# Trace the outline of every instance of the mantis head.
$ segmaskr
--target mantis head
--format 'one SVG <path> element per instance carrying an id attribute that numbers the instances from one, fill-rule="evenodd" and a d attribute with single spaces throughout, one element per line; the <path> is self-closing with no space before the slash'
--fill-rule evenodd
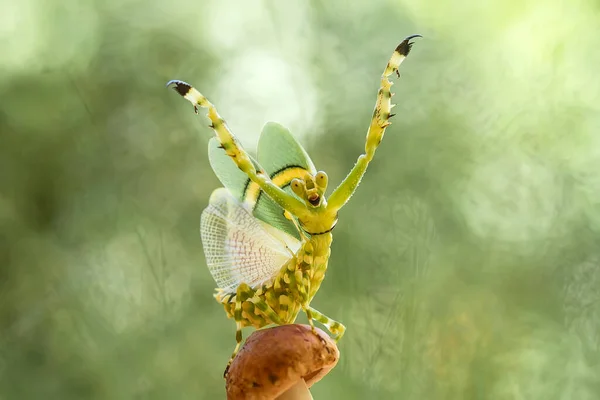
<path id="1" fill-rule="evenodd" d="M 328 178 L 326 173 L 322 171 L 318 171 L 314 176 L 308 172 L 304 176 L 303 178 L 296 178 L 292 180 L 291 185 L 293 192 L 305 202 L 308 207 L 320 207 L 321 205 L 326 206 L 326 200 L 324 194 L 326 190 L 328 182 Z"/>

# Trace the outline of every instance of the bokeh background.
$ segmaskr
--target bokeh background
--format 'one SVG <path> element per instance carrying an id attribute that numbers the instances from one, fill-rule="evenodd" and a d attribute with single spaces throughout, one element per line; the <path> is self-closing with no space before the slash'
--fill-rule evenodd
<path id="1" fill-rule="evenodd" d="M 394 47 L 408 34 L 421 33 L 395 87 L 396 117 L 358 191 L 341 214 L 334 236 L 330 269 L 313 306 L 348 326 L 340 347 L 342 358 L 335 370 L 312 390 L 315 399 L 600 399 L 600 6 L 596 0 L 451 2 L 391 1 L 147 1 L 5 0 L 0 11 L 0 399 L 224 399 L 222 372 L 234 344 L 234 324 L 212 297 L 214 286 L 205 264 L 198 231 L 199 216 L 218 183 L 207 162 L 208 121 L 163 84 L 174 78 L 188 80 L 208 96 L 249 150 L 254 150 L 262 124 L 272 119 L 289 127 L 334 185 L 345 176 L 362 150 L 381 73 Z"/>

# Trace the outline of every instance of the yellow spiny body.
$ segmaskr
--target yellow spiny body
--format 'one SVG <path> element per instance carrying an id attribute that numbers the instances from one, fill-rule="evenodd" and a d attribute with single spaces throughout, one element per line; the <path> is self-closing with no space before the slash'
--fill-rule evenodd
<path id="1" fill-rule="evenodd" d="M 223 304 L 228 317 L 239 321 L 242 327 L 251 326 L 259 329 L 273 323 L 286 324 L 293 323 L 302 309 L 304 304 L 309 304 L 317 292 L 324 278 L 330 253 L 330 247 L 332 239 L 331 233 L 326 233 L 312 238 L 304 242 L 299 251 L 283 266 L 278 274 L 269 282 L 258 288 L 254 289 L 247 286 L 240 286 L 235 294 L 228 293 L 218 290 L 214 297 Z M 339 341 L 345 329 L 343 325 L 335 321 L 320 317 L 316 319 L 326 325 Z M 236 308 L 241 308 L 241 314 L 236 317 Z M 268 307 L 261 307 L 261 302 L 265 302 Z M 239 298 L 241 305 L 236 307 Z"/>

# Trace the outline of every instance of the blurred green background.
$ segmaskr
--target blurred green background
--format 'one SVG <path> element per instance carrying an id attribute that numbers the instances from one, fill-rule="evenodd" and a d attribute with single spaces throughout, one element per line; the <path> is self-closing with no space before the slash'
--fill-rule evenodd
<path id="1" fill-rule="evenodd" d="M 342 358 L 335 370 L 312 390 L 316 399 L 600 399 L 600 177 L 600 4 L 591 0 L 451 2 L 393 1 L 145 1 L 3 0 L 0 21 L 0 399 L 224 399 L 223 370 L 234 344 L 234 324 L 212 297 L 214 285 L 205 264 L 199 236 L 199 216 L 218 183 L 208 164 L 206 146 L 211 134 L 205 118 L 195 116 L 190 105 L 163 85 L 170 79 L 186 79 L 210 98 L 248 149 L 254 150 L 262 124 L 272 119 L 289 127 L 334 185 L 345 176 L 362 150 L 381 73 L 394 47 L 408 34 L 421 33 L 395 87 L 396 116 L 358 192 L 341 214 L 335 230 L 329 272 L 312 305 L 348 326 L 340 347 Z"/>

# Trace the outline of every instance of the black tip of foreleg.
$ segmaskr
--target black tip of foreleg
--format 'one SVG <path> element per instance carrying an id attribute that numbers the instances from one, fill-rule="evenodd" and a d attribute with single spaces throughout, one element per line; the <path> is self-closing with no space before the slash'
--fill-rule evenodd
<path id="1" fill-rule="evenodd" d="M 422 36 L 418 34 L 413 34 L 415 35 L 411 35 L 406 38 L 397 46 L 396 51 L 401 54 L 401 55 L 406 56 L 409 54 L 413 44 L 414 43 L 409 40 L 419 37 L 423 37 Z"/>
<path id="2" fill-rule="evenodd" d="M 166 87 L 174 86 L 173 87 L 173 89 L 178 92 L 181 96 L 184 96 L 191 90 L 192 86 L 185 82 L 180 80 L 172 80 L 168 82 L 167 81 Z"/>

